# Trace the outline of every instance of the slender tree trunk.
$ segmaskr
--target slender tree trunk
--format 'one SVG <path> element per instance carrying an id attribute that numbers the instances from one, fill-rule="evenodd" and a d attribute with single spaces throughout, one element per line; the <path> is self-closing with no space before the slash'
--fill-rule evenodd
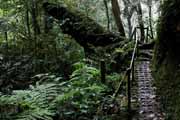
<path id="1" fill-rule="evenodd" d="M 154 39 L 153 31 L 152 20 L 152 0 L 148 0 L 148 4 L 149 12 L 149 26 L 151 34 L 151 38 Z"/>
<path id="2" fill-rule="evenodd" d="M 9 47 L 8 42 L 8 26 L 6 25 L 4 33 L 4 38 L 6 42 L 6 53 L 8 56 L 8 45 Z M 7 9 L 3 10 L 3 16 L 5 16 L 6 18 L 7 14 L 7 10 L 5 10 Z"/>
<path id="3" fill-rule="evenodd" d="M 44 13 L 44 33 L 48 33 L 49 32 L 48 25 L 48 17 L 49 17 L 45 11 Z"/>
<path id="4" fill-rule="evenodd" d="M 105 9 L 106 9 L 107 22 L 107 28 L 109 32 L 110 30 L 110 22 L 109 11 L 108 4 L 107 0 L 104 0 Z"/>
<path id="5" fill-rule="evenodd" d="M 142 43 L 143 41 L 144 43 L 145 37 L 144 27 L 143 16 L 142 9 L 140 1 L 138 1 L 137 8 L 138 20 L 141 34 L 141 39 L 140 37 Z"/>
<path id="6" fill-rule="evenodd" d="M 9 47 L 8 42 L 8 32 L 6 30 L 4 33 L 6 44 L 6 48 L 8 54 L 8 45 Z"/>
<path id="7" fill-rule="evenodd" d="M 153 7 L 149 6 L 149 22 L 151 35 L 152 39 L 154 39 L 153 31 L 152 20 L 152 8 Z"/>
<path id="8" fill-rule="evenodd" d="M 120 10 L 119 4 L 117 0 L 111 0 L 112 8 L 112 12 L 113 12 L 116 24 L 117 24 L 118 30 L 119 31 L 121 36 L 125 37 L 125 32 L 122 22 L 120 15 L 121 15 Z"/>
<path id="9" fill-rule="evenodd" d="M 25 15 L 26 19 L 26 23 L 28 35 L 30 38 L 31 36 L 30 24 L 29 15 L 29 10 L 28 1 L 26 1 L 26 10 Z"/>
<path id="10" fill-rule="evenodd" d="M 127 19 L 129 32 L 128 34 L 130 39 L 132 32 L 132 27 L 131 20 L 131 16 L 128 16 Z"/>
<path id="11" fill-rule="evenodd" d="M 128 33 L 128 34 L 129 39 L 132 33 L 132 28 L 131 19 L 134 12 L 134 11 L 133 7 L 130 7 L 131 3 L 129 0 L 123 0 L 124 6 L 125 6 L 124 11 L 126 15 L 126 16 L 128 27 L 129 32 Z"/>
<path id="12" fill-rule="evenodd" d="M 37 1 L 35 0 L 31 0 L 31 6 L 32 4 L 31 9 L 32 22 L 34 31 L 34 59 L 38 59 L 37 58 L 38 56 L 38 42 L 37 35 L 41 34 L 40 27 L 37 20 L 37 15 L 38 17 L 37 10 Z M 36 61 L 34 65 L 34 72 L 39 71 L 39 69 L 38 65 L 37 60 Z"/>
<path id="13" fill-rule="evenodd" d="M 32 1 L 32 6 L 31 11 L 32 9 L 31 13 L 32 17 L 32 21 L 34 30 L 34 34 L 36 38 L 36 35 L 41 33 L 39 23 L 38 25 L 37 16 L 37 7 L 36 3 L 37 5 L 36 0 L 32 0 L 31 3 Z"/>

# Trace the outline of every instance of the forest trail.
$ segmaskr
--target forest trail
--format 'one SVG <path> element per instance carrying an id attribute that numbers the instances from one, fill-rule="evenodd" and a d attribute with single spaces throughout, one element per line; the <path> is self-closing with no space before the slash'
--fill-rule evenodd
<path id="1" fill-rule="evenodd" d="M 159 103 L 156 99 L 155 87 L 153 87 L 152 82 L 153 82 L 153 78 L 151 74 L 150 65 L 150 61 L 144 60 L 137 62 L 136 67 L 135 73 L 138 84 L 138 92 L 139 110 L 139 120 L 164 120 L 160 111 L 159 107 Z"/>

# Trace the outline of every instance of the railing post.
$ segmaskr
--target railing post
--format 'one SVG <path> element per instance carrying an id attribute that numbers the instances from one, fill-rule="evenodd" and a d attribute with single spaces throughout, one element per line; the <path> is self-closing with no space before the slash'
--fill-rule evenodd
<path id="1" fill-rule="evenodd" d="M 135 69 L 134 71 L 135 65 L 135 61 L 133 59 L 132 70 L 132 81 L 133 83 L 135 79 L 133 78 L 135 78 L 134 73 Z"/>
<path id="2" fill-rule="evenodd" d="M 137 28 L 135 26 L 135 33 L 134 38 L 135 36 L 134 40 L 136 41 L 137 37 L 136 39 L 137 35 L 136 37 L 137 32 Z"/>
<path id="3" fill-rule="evenodd" d="M 106 67 L 104 59 L 103 61 L 102 59 L 100 64 L 101 74 L 101 82 L 104 83 L 106 82 Z"/>
<path id="4" fill-rule="evenodd" d="M 150 42 L 148 40 L 149 31 L 149 28 L 147 27 L 146 39 L 146 43 Z"/>
<path id="5" fill-rule="evenodd" d="M 131 82 L 130 77 L 131 69 L 128 69 L 127 72 L 128 81 L 127 85 L 128 83 L 127 87 L 128 91 L 127 89 L 128 94 L 127 92 L 128 96 L 128 112 L 130 115 L 131 111 Z"/>
<path id="6" fill-rule="evenodd" d="M 137 44 L 136 53 L 136 59 L 138 57 L 139 49 L 139 42 L 137 40 Z"/>

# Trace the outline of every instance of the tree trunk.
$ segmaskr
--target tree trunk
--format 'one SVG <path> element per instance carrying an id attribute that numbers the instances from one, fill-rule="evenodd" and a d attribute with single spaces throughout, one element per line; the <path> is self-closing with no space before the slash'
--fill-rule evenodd
<path id="1" fill-rule="evenodd" d="M 137 8 L 138 20 L 141 34 L 141 39 L 140 37 L 142 43 L 143 41 L 144 43 L 145 37 L 144 27 L 143 16 L 142 9 L 140 1 L 138 1 Z"/>
<path id="2" fill-rule="evenodd" d="M 118 36 L 117 36 L 112 33 L 107 31 L 97 23 L 93 20 L 80 12 L 75 10 L 72 11 L 63 5 L 62 4 L 60 5 L 49 3 L 44 3 L 43 7 L 48 14 L 59 20 L 61 25 L 60 26 L 63 33 L 70 35 L 82 46 L 86 49 L 86 51 L 92 48 L 92 46 L 96 47 L 98 46 L 105 47 L 103 46 L 108 46 L 115 43 L 118 43 L 123 40 L 123 39 Z"/>
<path id="3" fill-rule="evenodd" d="M 118 30 L 121 36 L 125 37 L 125 32 L 122 22 L 120 15 L 121 15 L 120 10 L 119 4 L 117 0 L 111 0 L 112 8 L 112 12 L 113 12 L 116 24 L 117 24 Z"/>
<path id="4" fill-rule="evenodd" d="M 25 15 L 26 19 L 26 23 L 28 35 L 28 37 L 31 37 L 30 22 L 29 19 L 29 10 L 28 1 L 25 1 L 26 3 L 25 2 L 26 6 L 26 10 Z"/>
<path id="5" fill-rule="evenodd" d="M 8 56 L 8 50 L 9 46 L 8 41 L 8 32 L 6 30 L 4 33 L 6 44 L 6 53 Z"/>
<path id="6" fill-rule="evenodd" d="M 153 31 L 152 20 L 152 0 L 148 0 L 148 4 L 149 12 L 149 26 L 151 34 L 151 38 L 154 39 Z"/>
<path id="7" fill-rule="evenodd" d="M 31 0 L 32 7 L 31 8 L 32 24 L 33 22 L 34 34 L 35 36 L 33 37 L 36 37 L 36 35 L 41 33 L 39 23 L 38 25 L 37 16 L 37 12 L 36 14 L 37 8 L 37 4 L 35 0 Z"/>
<path id="8" fill-rule="evenodd" d="M 135 11 L 133 6 L 132 6 L 130 1 L 128 0 L 123 0 L 125 8 L 124 9 L 124 13 L 126 17 L 128 26 L 129 33 L 128 31 L 128 36 L 130 39 L 130 37 L 132 33 L 132 26 L 131 19 L 134 12 Z M 131 6 L 133 7 L 130 7 Z"/>
<path id="9" fill-rule="evenodd" d="M 31 9 L 32 22 L 34 31 L 34 59 L 36 59 L 38 58 L 38 42 L 37 35 L 41 34 L 40 27 L 38 23 L 37 16 L 38 18 L 37 9 L 37 1 L 35 0 L 31 0 L 31 6 L 32 4 Z M 39 71 L 39 67 L 37 67 L 38 65 L 37 60 L 36 60 L 34 66 L 34 72 Z"/>
<path id="10" fill-rule="evenodd" d="M 108 4 L 107 0 L 104 0 L 105 9 L 106 9 L 107 22 L 107 28 L 109 32 L 110 30 L 110 22 L 109 11 Z"/>
<path id="11" fill-rule="evenodd" d="M 131 22 L 131 16 L 128 16 L 127 19 L 129 32 L 128 34 L 129 38 L 130 38 L 132 34 L 132 28 L 133 30 Z"/>

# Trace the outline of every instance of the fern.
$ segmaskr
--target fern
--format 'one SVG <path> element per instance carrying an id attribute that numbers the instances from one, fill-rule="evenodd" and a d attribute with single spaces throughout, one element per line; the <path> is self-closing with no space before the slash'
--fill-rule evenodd
<path id="1" fill-rule="evenodd" d="M 83 116 L 84 119 L 88 118 L 92 118 L 92 116 L 96 114 L 98 106 L 104 97 L 104 93 L 108 91 L 108 87 L 101 83 L 99 79 L 100 77 L 100 71 L 95 68 L 82 64 L 75 68 L 75 70 L 72 74 L 70 80 L 61 82 L 61 79 L 57 77 L 52 75 L 46 74 L 37 75 L 40 79 L 40 84 L 38 83 L 34 86 L 30 86 L 29 90 L 21 90 L 13 91 L 13 95 L 2 95 L 0 98 L 0 110 L 2 109 L 4 110 L 0 112 L 4 117 L 0 117 L 0 119 L 9 120 L 52 120 L 54 115 L 58 115 L 60 119 L 79 119 Z M 5 106 L 10 106 L 9 108 L 3 109 L 4 105 Z"/>
<path id="2" fill-rule="evenodd" d="M 10 95 L 4 95 L 0 97 L 0 102 L 1 104 L 11 106 L 11 108 L 15 109 L 17 111 L 14 111 L 10 114 L 6 115 L 6 117 L 2 117 L 1 119 L 5 119 L 22 120 L 52 120 L 52 117 L 55 115 L 56 111 L 56 105 L 54 100 L 55 98 L 58 94 L 58 88 L 56 84 L 48 84 L 38 85 L 38 84 L 35 86 L 30 86 L 32 87 L 28 90 L 21 90 L 15 91 L 14 90 L 13 95 L 9 96 Z M 2 114 L 4 113 L 5 114 L 10 109 L 1 111 Z M 3 106 L 1 106 L 1 109 L 3 109 Z M 13 108 L 14 107 L 16 108 Z"/>
<path id="3" fill-rule="evenodd" d="M 73 66 L 77 69 L 72 73 L 71 77 L 71 81 L 72 79 L 81 80 L 86 80 L 84 79 L 89 80 L 95 79 L 93 80 L 98 80 L 100 73 L 100 71 L 93 67 L 90 67 L 82 63 L 77 63 Z"/>

